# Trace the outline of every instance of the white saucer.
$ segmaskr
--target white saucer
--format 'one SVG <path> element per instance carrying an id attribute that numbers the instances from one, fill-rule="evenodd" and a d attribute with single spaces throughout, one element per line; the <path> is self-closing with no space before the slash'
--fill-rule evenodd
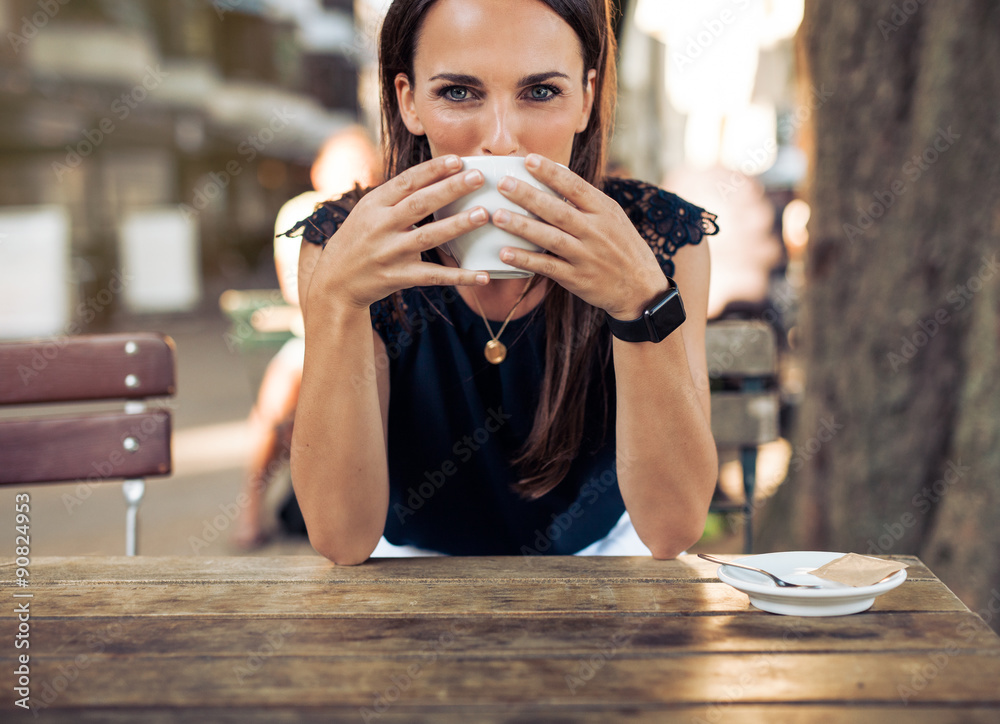
<path id="1" fill-rule="evenodd" d="M 759 609 L 778 614 L 802 616 L 835 616 L 857 613 L 870 609 L 877 596 L 897 587 L 906 579 L 906 570 L 901 570 L 871 586 L 853 587 L 809 575 L 811 571 L 844 555 L 837 552 L 807 551 L 793 551 L 757 555 L 740 558 L 733 561 L 766 570 L 791 583 L 818 584 L 823 588 L 781 588 L 761 574 L 721 564 L 716 575 L 721 581 L 748 595 L 752 605 Z"/>

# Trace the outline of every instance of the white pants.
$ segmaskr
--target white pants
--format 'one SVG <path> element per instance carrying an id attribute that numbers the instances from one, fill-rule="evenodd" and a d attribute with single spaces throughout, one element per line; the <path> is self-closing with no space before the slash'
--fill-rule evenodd
<path id="1" fill-rule="evenodd" d="M 575 554 L 582 556 L 651 556 L 651 551 L 639 539 L 627 510 L 608 534 L 603 538 L 593 543 Z M 371 557 L 404 557 L 435 556 L 443 554 L 411 546 L 395 546 L 382 537 Z"/>

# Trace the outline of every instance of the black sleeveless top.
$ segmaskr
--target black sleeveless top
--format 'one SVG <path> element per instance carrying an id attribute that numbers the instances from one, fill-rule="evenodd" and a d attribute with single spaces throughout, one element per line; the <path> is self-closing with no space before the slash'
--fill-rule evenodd
<path id="1" fill-rule="evenodd" d="M 625 511 L 615 471 L 614 396 L 614 365 L 606 366 L 604 385 L 592 383 L 586 404 L 588 411 L 581 451 L 563 482 L 537 500 L 525 500 L 511 489 L 518 478 L 512 462 L 531 430 L 544 369 L 545 353 L 544 302 L 522 318 L 511 320 L 502 337 L 509 351 L 502 365 L 489 364 L 482 354 L 489 335 L 481 317 L 467 305 L 453 287 L 410 288 L 371 306 L 372 325 L 386 344 L 390 382 L 388 445 L 390 499 L 384 535 L 391 544 L 411 545 L 453 555 L 573 554 L 607 535 Z M 603 190 L 619 203 L 650 245 L 667 275 L 673 275 L 673 256 L 682 245 L 699 243 L 703 236 L 717 233 L 714 216 L 670 193 L 636 180 L 608 179 Z M 363 192 L 359 190 L 321 206 L 312 216 L 298 223 L 288 234 L 302 233 L 304 240 L 325 246 Z M 605 327 L 599 351 L 605 354 L 611 340 Z M 611 412 L 605 422 L 605 401 Z"/>

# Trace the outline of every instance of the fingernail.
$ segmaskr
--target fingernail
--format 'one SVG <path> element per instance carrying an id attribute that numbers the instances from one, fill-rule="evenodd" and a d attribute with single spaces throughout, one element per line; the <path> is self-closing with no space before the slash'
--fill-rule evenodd
<path id="1" fill-rule="evenodd" d="M 467 173 L 464 178 L 465 182 L 469 185 L 475 185 L 482 181 L 482 173 L 478 170 L 472 170 Z"/>
<path id="2" fill-rule="evenodd" d="M 513 191 L 515 187 L 516 183 L 512 177 L 508 176 L 504 176 L 498 183 L 498 188 L 502 191 Z"/>
<path id="3" fill-rule="evenodd" d="M 501 260 L 508 263 L 514 260 L 514 253 L 509 250 L 503 250 L 500 255 Z"/>
<path id="4" fill-rule="evenodd" d="M 534 154 L 529 154 L 525 160 L 525 164 L 526 168 L 532 169 L 536 169 L 540 167 L 541 163 L 540 155 Z"/>
<path id="5" fill-rule="evenodd" d="M 490 279 L 489 274 L 485 272 L 480 272 L 482 273 L 477 273 L 475 279 L 477 284 L 484 285 L 489 283 Z"/>
<path id="6" fill-rule="evenodd" d="M 503 224 L 508 222 L 511 218 L 510 212 L 507 210 L 502 208 L 494 212 L 493 217 L 494 222 Z"/>
<path id="7" fill-rule="evenodd" d="M 445 162 L 446 168 L 454 170 L 459 168 L 462 166 L 462 162 L 458 156 L 450 155 L 445 158 Z"/>
<path id="8" fill-rule="evenodd" d="M 488 214 L 486 210 L 482 207 L 478 207 L 472 211 L 470 215 L 470 219 L 474 222 L 479 223 L 485 222 L 488 218 Z"/>

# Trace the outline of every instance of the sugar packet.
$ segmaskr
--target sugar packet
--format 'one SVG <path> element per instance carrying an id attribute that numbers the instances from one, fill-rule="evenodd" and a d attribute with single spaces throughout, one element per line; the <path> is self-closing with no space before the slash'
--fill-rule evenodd
<path id="1" fill-rule="evenodd" d="M 896 561 L 880 559 L 853 553 L 849 553 L 810 572 L 814 576 L 856 587 L 872 585 L 881 581 L 888 576 L 907 567 L 907 564 Z"/>

